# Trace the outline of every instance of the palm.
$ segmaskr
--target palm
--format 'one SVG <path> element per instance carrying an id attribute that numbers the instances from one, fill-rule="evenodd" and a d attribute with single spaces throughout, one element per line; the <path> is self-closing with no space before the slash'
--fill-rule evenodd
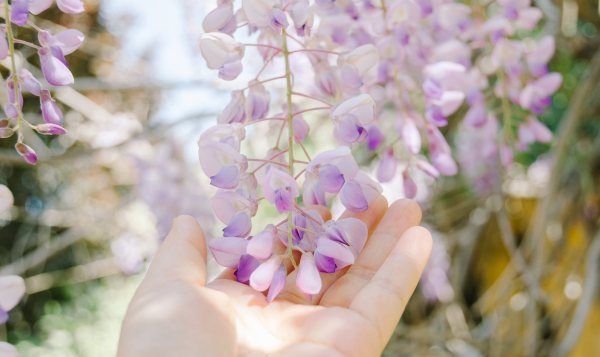
<path id="1" fill-rule="evenodd" d="M 264 295 L 243 284 L 231 280 L 219 279 L 209 283 L 208 287 L 226 293 L 233 309 L 232 316 L 236 319 L 238 328 L 237 341 L 240 355 L 250 355 L 256 352 L 277 351 L 283 355 L 288 355 L 294 351 L 308 355 L 318 355 L 322 353 L 327 356 L 346 355 L 370 356 L 375 354 L 380 343 L 373 325 L 358 313 L 347 308 L 300 304 L 291 301 L 285 297 L 268 304 Z"/>
<path id="2" fill-rule="evenodd" d="M 268 304 L 263 294 L 235 280 L 231 271 L 227 271 L 219 278 L 205 285 L 205 246 L 197 237 L 202 235 L 197 223 L 188 221 L 187 232 L 177 232 L 183 228 L 174 228 L 155 258 L 144 281 L 133 299 L 124 322 L 119 349 L 120 355 L 130 356 L 175 354 L 179 357 L 200 355 L 223 356 L 235 355 L 330 356 L 375 356 L 380 354 L 392 333 L 427 261 L 431 247 L 431 238 L 425 229 L 416 226 L 420 220 L 420 209 L 411 201 L 398 201 L 388 208 L 385 199 L 380 198 L 365 212 L 351 215 L 364 221 L 369 228 L 370 238 L 353 266 L 335 273 L 322 275 L 323 287 L 321 294 L 308 297 L 295 287 L 295 271 L 289 273 L 285 288 L 275 301 Z M 145 335 L 145 342 L 140 344 L 138 335 Z"/>

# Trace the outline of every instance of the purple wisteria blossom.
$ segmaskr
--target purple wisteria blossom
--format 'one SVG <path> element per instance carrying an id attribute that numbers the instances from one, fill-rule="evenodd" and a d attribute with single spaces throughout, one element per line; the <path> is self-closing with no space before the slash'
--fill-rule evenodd
<path id="1" fill-rule="evenodd" d="M 55 33 L 40 28 L 33 23 L 34 18 L 30 15 L 37 15 L 47 9 L 53 4 L 53 0 L 16 0 L 4 3 L 6 19 L 11 19 L 0 25 L 0 60 L 8 59 L 9 74 L 6 79 L 7 93 L 7 101 L 1 104 L 7 119 L 3 119 L 0 129 L 0 138 L 7 138 L 16 133 L 17 139 L 15 146 L 17 153 L 28 163 L 33 165 L 37 163 L 38 158 L 35 150 L 24 142 L 23 128 L 29 126 L 41 135 L 62 135 L 68 132 L 62 125 L 63 116 L 60 107 L 52 97 L 51 92 L 52 88 L 46 88 L 32 73 L 29 69 L 23 67 L 22 61 L 16 61 L 17 45 L 26 46 L 36 49 L 39 57 L 41 71 L 46 82 L 51 86 L 66 86 L 74 83 L 74 78 L 65 57 L 78 49 L 84 41 L 84 36 L 80 31 L 73 29 L 68 29 Z M 30 123 L 25 117 L 23 112 L 24 102 L 23 93 L 39 97 L 40 109 L 44 123 Z M 82 0 L 57 0 L 56 4 L 61 11 L 70 14 L 76 14 L 85 10 Z M 14 25 L 36 33 L 38 44 L 28 42 L 15 37 Z"/>
<path id="2" fill-rule="evenodd" d="M 350 212 L 363 212 L 382 193 L 379 183 L 401 178 L 404 197 L 417 197 L 416 177 L 423 173 L 433 178 L 456 175 L 461 167 L 479 170 L 478 162 L 495 156 L 503 166 L 510 163 L 513 149 L 524 150 L 533 142 L 549 142 L 551 134 L 538 118 L 551 103 L 551 96 L 561 86 L 561 75 L 549 71 L 548 63 L 555 49 L 552 37 L 535 38 L 535 30 L 542 14 L 529 0 L 505 0 L 491 3 L 479 12 L 458 1 L 380 1 L 243 0 L 239 2 L 221 0 L 202 22 L 205 32 L 198 44 L 208 67 L 217 71 L 221 79 L 234 80 L 247 69 L 248 56 L 263 62 L 244 88 L 232 91 L 231 99 L 218 116 L 217 125 L 207 130 L 198 141 L 200 165 L 216 191 L 210 203 L 217 218 L 224 224 L 223 234 L 209 244 L 218 263 L 234 269 L 237 280 L 265 293 L 268 301 L 275 299 L 285 286 L 289 265 L 297 270 L 296 286 L 305 293 L 313 296 L 322 290 L 321 273 L 332 273 L 354 263 L 364 245 L 368 233 L 363 222 L 350 218 L 324 220 L 313 207 L 339 202 Z M 446 138 L 456 127 L 474 137 L 459 141 L 460 167 Z M 278 223 L 258 228 L 252 218 L 264 207 L 279 215 Z M 360 168 L 365 157 L 375 164 L 376 180 Z M 242 141 L 256 140 L 262 150 L 242 150 Z"/>

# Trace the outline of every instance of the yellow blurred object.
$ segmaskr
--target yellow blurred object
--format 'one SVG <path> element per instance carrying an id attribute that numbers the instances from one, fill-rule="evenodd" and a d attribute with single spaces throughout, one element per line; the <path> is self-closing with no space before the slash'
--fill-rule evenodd
<path id="1" fill-rule="evenodd" d="M 471 278 L 477 285 L 477 289 L 486 293 L 475 303 L 482 314 L 495 316 L 497 325 L 493 338 L 501 345 L 493 352 L 499 356 L 509 355 L 514 356 L 524 354 L 528 343 L 527 338 L 529 294 L 525 285 L 509 263 L 510 258 L 502 242 L 497 222 L 492 219 L 487 225 L 478 242 L 471 266 Z M 577 218 L 564 217 L 562 230 L 558 222 L 547 229 L 546 240 L 546 252 L 552 256 L 545 260 L 555 262 L 550 266 L 545 266 L 545 276 L 541 284 L 546 297 L 543 311 L 549 318 L 543 323 L 552 323 L 551 330 L 559 330 L 558 336 L 552 338 L 560 340 L 569 326 L 572 314 L 581 294 L 587 248 L 592 237 L 588 238 L 582 218 L 575 216 Z M 570 355 L 579 357 L 600 356 L 600 300 L 596 297 L 586 321 L 582 334 Z M 507 208 L 518 245 L 524 235 L 537 203 L 534 199 L 510 198 Z M 522 332 L 515 335 L 515 331 Z"/>

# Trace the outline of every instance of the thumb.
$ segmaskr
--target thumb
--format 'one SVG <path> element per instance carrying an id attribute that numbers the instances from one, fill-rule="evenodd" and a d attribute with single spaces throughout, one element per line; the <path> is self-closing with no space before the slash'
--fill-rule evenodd
<path id="1" fill-rule="evenodd" d="M 203 286 L 206 282 L 206 247 L 204 235 L 197 221 L 192 216 L 180 216 L 174 219 L 171 230 L 155 255 L 151 263 L 146 276 L 146 280 L 158 280 L 162 282 L 179 280 Z"/>

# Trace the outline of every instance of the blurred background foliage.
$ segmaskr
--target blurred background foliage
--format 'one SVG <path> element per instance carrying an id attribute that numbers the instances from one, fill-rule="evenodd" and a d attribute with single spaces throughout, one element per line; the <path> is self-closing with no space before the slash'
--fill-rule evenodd
<path id="1" fill-rule="evenodd" d="M 16 206 L 0 219 L 0 274 L 14 273 L 25 277 L 28 293 L 5 326 L 0 327 L 0 338 L 15 344 L 24 356 L 114 356 L 122 316 L 148 261 L 176 214 L 193 214 L 210 233 L 213 219 L 202 187 L 207 187 L 195 162 L 195 140 L 227 98 L 205 71 L 195 46 L 203 12 L 213 4 L 190 0 L 168 2 L 152 1 L 86 0 L 86 13 L 75 17 L 48 10 L 38 20 L 54 30 L 67 25 L 87 34 L 85 46 L 67 58 L 77 79 L 74 87 L 55 91 L 64 112 L 69 135 L 53 139 L 25 133 L 42 159 L 36 167 L 27 166 L 13 153 L 11 140 L 0 141 L 0 182 L 13 190 Z M 600 168 L 600 34 L 599 3 L 595 0 L 536 1 L 548 19 L 544 31 L 557 35 L 557 53 L 550 66 L 564 76 L 564 85 L 554 97 L 552 108 L 541 118 L 556 135 L 552 145 L 537 144 L 517 157 L 518 164 L 503 175 L 502 191 L 476 189 L 468 175 L 441 180 L 422 201 L 425 223 L 434 233 L 434 251 L 428 269 L 384 355 L 485 356 L 555 355 L 600 356 L 600 300 L 598 296 L 600 247 L 599 218 Z M 23 52 L 22 59 L 35 74 L 37 66 L 35 53 Z M 25 115 L 36 113 L 34 101 L 26 97 Z M 460 128 L 453 125 L 449 135 L 459 140 Z M 386 191 L 401 191 L 387 186 Z"/>

